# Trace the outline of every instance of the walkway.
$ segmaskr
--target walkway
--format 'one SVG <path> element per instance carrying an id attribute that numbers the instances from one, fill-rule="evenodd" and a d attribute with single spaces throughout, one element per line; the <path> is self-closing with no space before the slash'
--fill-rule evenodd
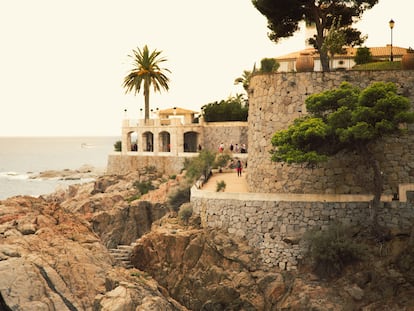
<path id="1" fill-rule="evenodd" d="M 219 173 L 217 172 L 212 175 L 207 182 L 203 186 L 200 190 L 212 191 L 216 192 L 217 182 L 223 181 L 227 184 L 224 192 L 241 193 L 248 192 L 247 184 L 246 179 L 247 170 L 243 170 L 242 177 L 238 177 L 236 171 L 234 170 L 227 172 Z"/>

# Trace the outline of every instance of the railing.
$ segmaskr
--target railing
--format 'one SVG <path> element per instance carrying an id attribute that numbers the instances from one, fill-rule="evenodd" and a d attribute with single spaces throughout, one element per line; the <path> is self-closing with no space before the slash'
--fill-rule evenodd
<path id="1" fill-rule="evenodd" d="M 177 118 L 168 118 L 164 119 L 146 119 L 148 120 L 142 119 L 124 119 L 123 122 L 123 127 L 136 127 L 155 126 L 170 126 L 191 125 L 199 125 L 196 123 L 185 123 L 183 119 Z"/>

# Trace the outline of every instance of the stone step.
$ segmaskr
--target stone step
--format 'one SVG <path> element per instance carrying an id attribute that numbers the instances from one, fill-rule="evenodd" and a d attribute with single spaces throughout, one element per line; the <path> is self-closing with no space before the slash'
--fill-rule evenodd
<path id="1" fill-rule="evenodd" d="M 133 248 L 133 246 L 129 245 L 119 245 L 118 244 L 117 249 L 122 250 L 132 250 Z"/>
<path id="2" fill-rule="evenodd" d="M 109 252 L 112 256 L 117 264 L 127 269 L 133 268 L 133 267 L 130 261 L 130 256 L 134 247 L 137 243 L 133 243 L 130 245 L 118 245 L 117 248 L 108 249 Z"/>
<path id="3" fill-rule="evenodd" d="M 125 250 L 113 249 L 114 250 L 109 250 L 111 253 L 116 254 L 129 254 L 133 251 L 129 250 Z"/>

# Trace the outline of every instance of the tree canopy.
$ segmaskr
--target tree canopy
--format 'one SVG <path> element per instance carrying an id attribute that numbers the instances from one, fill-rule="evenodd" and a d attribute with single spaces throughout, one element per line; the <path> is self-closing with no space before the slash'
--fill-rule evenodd
<path id="1" fill-rule="evenodd" d="M 356 54 L 354 58 L 355 63 L 358 65 L 367 63 L 372 62 L 373 58 L 369 48 L 367 47 L 361 47 L 357 49 Z"/>
<path id="2" fill-rule="evenodd" d="M 135 94 L 139 93 L 143 83 L 143 89 L 145 105 L 145 119 L 149 119 L 149 101 L 150 87 L 153 86 L 154 92 L 161 91 L 162 88 L 168 91 L 169 87 L 169 79 L 165 74 L 165 72 L 170 72 L 170 70 L 160 67 L 161 64 L 166 61 L 166 58 L 160 57 L 161 51 L 155 50 L 151 52 L 146 44 L 141 51 L 141 49 L 133 50 L 133 55 L 129 55 L 129 57 L 133 58 L 133 67 L 128 75 L 124 79 L 123 86 L 126 90 L 126 92 L 130 92 L 135 91 Z"/>
<path id="3" fill-rule="evenodd" d="M 355 22 L 360 19 L 365 10 L 372 8 L 379 0 L 251 0 L 256 9 L 266 17 L 268 21 L 269 37 L 272 41 L 277 42 L 282 38 L 293 36 L 294 33 L 299 30 L 299 22 L 304 21 L 308 25 L 315 25 L 316 29 L 316 34 L 313 38 L 309 38 L 309 42 L 319 51 L 322 67 L 324 71 L 329 71 L 329 60 L 327 50 L 323 48 L 326 33 L 332 26 L 336 20 L 340 22 L 339 27 L 345 38 L 345 44 L 352 46 L 362 44 L 364 40 L 361 36 L 361 32 L 356 29 L 349 27 Z"/>
<path id="4" fill-rule="evenodd" d="M 237 95 L 228 98 L 227 100 L 222 100 L 218 102 L 217 101 L 203 106 L 202 108 L 204 120 L 208 122 L 215 122 L 238 121 L 247 121 L 248 113 L 248 106 L 245 99 L 244 99 L 243 95 Z"/>
<path id="5" fill-rule="evenodd" d="M 300 163 L 309 163 L 314 164 L 325 160 L 329 157 L 341 151 L 356 151 L 373 172 L 374 207 L 378 208 L 383 184 L 380 166 L 373 155 L 369 145 L 386 136 L 404 133 L 405 129 L 402 124 L 414 122 L 414 116 L 409 99 L 397 93 L 397 86 L 393 83 L 375 82 L 363 90 L 344 81 L 338 88 L 309 96 L 306 100 L 308 115 L 304 117 L 296 119 L 288 129 L 278 131 L 273 135 L 271 143 L 275 148 L 272 152 L 272 160 L 277 162 Z"/>

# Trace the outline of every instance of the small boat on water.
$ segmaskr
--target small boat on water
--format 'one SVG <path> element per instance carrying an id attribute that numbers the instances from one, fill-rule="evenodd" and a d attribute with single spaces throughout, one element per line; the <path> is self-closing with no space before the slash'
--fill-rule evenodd
<path id="1" fill-rule="evenodd" d="M 81 146 L 81 148 L 94 148 L 95 146 L 91 144 L 86 143 L 82 143 Z"/>

